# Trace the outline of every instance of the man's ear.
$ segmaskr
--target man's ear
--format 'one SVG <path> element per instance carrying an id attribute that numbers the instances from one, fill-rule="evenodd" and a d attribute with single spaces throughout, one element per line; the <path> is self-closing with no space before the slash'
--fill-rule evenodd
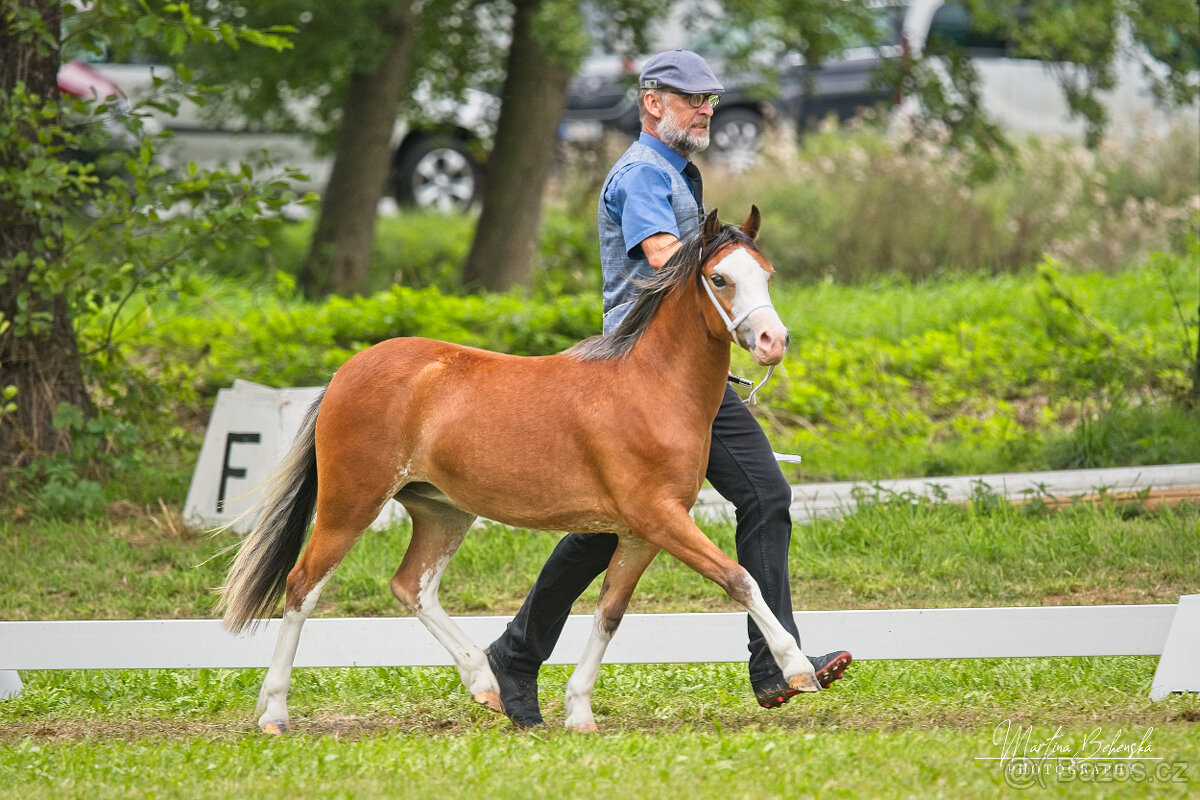
<path id="1" fill-rule="evenodd" d="M 642 100 L 648 114 L 655 119 L 661 119 L 665 112 L 665 105 L 660 93 L 656 91 L 647 91 L 643 97 Z"/>
<path id="2" fill-rule="evenodd" d="M 752 205 L 749 215 L 741 227 L 742 232 L 746 234 L 751 240 L 756 240 L 761 224 L 761 215 L 757 205 Z"/>

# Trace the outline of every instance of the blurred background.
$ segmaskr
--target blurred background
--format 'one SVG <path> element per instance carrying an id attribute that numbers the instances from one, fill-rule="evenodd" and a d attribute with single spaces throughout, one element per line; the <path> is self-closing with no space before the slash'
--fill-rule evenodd
<path id="1" fill-rule="evenodd" d="M 700 156 L 708 206 L 737 221 L 756 203 L 765 213 L 761 244 L 779 272 L 775 293 L 797 343 L 759 414 L 779 446 L 807 454 L 796 480 L 1200 461 L 1196 311 L 1200 296 L 1200 25 L 1193 0 L 1042 2 L 1038 0 L 423 0 L 301 0 L 67 3 L 16 0 L 0 24 L 5 235 L 0 238 L 0 445 L 15 467 L 9 491 L 48 508 L 100 507 L 114 496 L 113 478 L 157 463 L 167 487 L 145 483 L 148 498 L 177 495 L 216 390 L 240 376 L 279 386 L 320 384 L 354 351 L 389 336 L 424 334 L 517 353 L 552 353 L 600 330 L 596 197 L 609 166 L 637 133 L 635 76 L 649 54 L 680 46 L 705 55 L 726 87 L 712 121 L 712 146 Z"/>

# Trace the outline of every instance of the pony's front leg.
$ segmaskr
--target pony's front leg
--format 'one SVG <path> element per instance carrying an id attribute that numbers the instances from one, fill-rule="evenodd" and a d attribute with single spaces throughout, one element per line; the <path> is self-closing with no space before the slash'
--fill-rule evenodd
<path id="1" fill-rule="evenodd" d="M 622 535 L 608 567 L 590 634 L 579 663 L 567 682 L 565 704 L 565 728 L 580 732 L 592 732 L 597 730 L 590 702 L 600 665 L 607 648 L 625 612 L 632 593 L 640 577 L 658 552 L 657 547 L 632 536 Z"/>
<path id="2" fill-rule="evenodd" d="M 742 572 L 742 580 L 734 579 L 732 589 L 726 590 L 732 598 L 742 603 L 761 631 L 773 657 L 791 688 L 800 692 L 818 692 L 821 688 L 812 664 L 791 635 L 771 612 L 763 597 L 756 581 L 739 565 L 733 565 Z"/>
<path id="3" fill-rule="evenodd" d="M 719 585 L 734 600 L 743 606 L 760 629 L 773 657 L 791 688 L 801 692 L 815 692 L 821 690 L 814 668 L 793 637 L 770 611 L 757 584 L 747 571 L 721 550 L 699 529 L 685 510 L 674 515 L 668 524 L 648 529 L 647 539 Z"/>

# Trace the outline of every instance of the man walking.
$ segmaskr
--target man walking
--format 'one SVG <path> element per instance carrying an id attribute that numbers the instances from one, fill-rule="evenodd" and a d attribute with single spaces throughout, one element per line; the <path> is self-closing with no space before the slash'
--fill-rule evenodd
<path id="1" fill-rule="evenodd" d="M 704 217 L 701 175 L 690 157 L 708 146 L 710 121 L 722 87 L 703 58 L 689 51 L 675 50 L 657 54 L 646 63 L 639 79 L 640 136 L 608 172 L 598 204 L 604 307 L 603 331 L 606 335 L 615 330 L 638 294 L 641 280 L 666 264 L 683 239 L 697 230 Z M 788 572 L 791 490 L 777 464 L 766 435 L 732 388 L 728 388 L 714 422 L 706 479 L 737 509 L 736 559 L 755 579 L 768 605 L 784 627 L 799 641 L 793 615 Z M 574 602 L 607 566 L 617 544 L 616 534 L 566 534 L 555 548 L 514 620 L 488 650 L 489 662 L 498 680 L 506 713 L 520 728 L 542 723 L 537 692 L 537 672 L 551 653 Z M 756 699 L 766 709 L 785 704 L 796 692 L 788 687 L 757 626 L 748 618 L 749 676 Z M 810 659 L 823 689 L 840 677 L 853 658 L 841 650 Z"/>

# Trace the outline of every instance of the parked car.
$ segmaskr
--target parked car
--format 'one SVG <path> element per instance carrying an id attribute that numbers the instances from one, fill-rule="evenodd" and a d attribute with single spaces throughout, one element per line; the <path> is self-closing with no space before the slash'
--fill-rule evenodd
<path id="1" fill-rule="evenodd" d="M 949 45 L 960 47 L 970 56 L 981 81 L 981 106 L 988 119 L 1006 131 L 1019 134 L 1056 135 L 1079 139 L 1085 132 L 1085 120 L 1072 115 L 1061 85 L 1064 77 L 1069 80 L 1082 71 L 1080 64 L 1029 57 L 1018 50 L 1012 41 L 979 28 L 963 0 L 912 0 L 903 21 L 903 41 L 911 54 L 930 56 L 936 66 Z M 1095 94 L 1116 133 L 1152 132 L 1163 133 L 1179 123 L 1200 123 L 1200 106 L 1169 109 L 1157 103 L 1150 76 L 1163 68 L 1144 47 L 1132 41 L 1127 24 L 1120 29 L 1120 42 L 1114 62 L 1115 87 Z M 916 112 L 916 98 L 906 99 L 902 105 L 900 117 Z"/>
<path id="2" fill-rule="evenodd" d="M 398 118 L 392 132 L 388 189 L 400 204 L 445 211 L 465 209 L 476 203 L 481 194 L 484 175 L 483 155 L 490 149 L 500 100 L 487 92 L 468 89 L 461 101 L 425 99 L 421 105 L 429 111 L 428 121 L 416 126 Z M 333 159 L 318 152 L 310 132 L 299 130 L 274 130 L 250 124 L 233 112 L 216 118 L 194 103 L 176 94 L 180 102 L 175 115 L 151 108 L 152 119 L 164 129 L 173 132 L 161 155 L 167 167 L 179 166 L 190 161 L 206 167 L 259 162 L 265 152 L 273 163 L 297 168 L 309 177 L 295 188 L 320 192 L 327 182 Z M 101 57 L 87 67 L 115 86 L 119 86 L 134 104 L 176 88 L 175 75 L 169 67 L 146 63 L 112 63 Z M 305 116 L 302 101 L 296 101 L 301 119 Z"/>
<path id="3" fill-rule="evenodd" d="M 137 145 L 137 138 L 124 118 L 131 110 L 128 100 L 118 85 L 88 64 L 81 61 L 72 60 L 63 63 L 57 74 L 57 86 L 64 96 L 105 105 L 96 115 L 90 115 L 86 119 L 78 117 L 73 109 L 68 109 L 65 122 L 69 126 L 91 125 L 98 121 L 103 129 L 103 143 L 94 152 L 78 153 L 73 154 L 91 160 L 104 152 L 128 150 Z"/>
<path id="4" fill-rule="evenodd" d="M 711 121 L 709 157 L 732 170 L 741 170 L 754 163 L 768 124 L 786 120 L 802 131 L 832 114 L 843 121 L 877 105 L 891 106 L 896 100 L 894 91 L 878 82 L 878 71 L 883 61 L 902 53 L 901 33 L 905 6 L 901 0 L 870 3 L 876 35 L 869 41 L 852 42 L 817 65 L 808 65 L 799 53 L 787 50 L 769 30 L 746 31 L 728 27 L 717 16 L 707 29 L 681 34 L 681 18 L 692 15 L 693 0 L 678 3 L 655 49 L 682 47 L 702 54 L 726 86 Z M 636 105 L 638 73 L 647 56 L 625 58 L 601 49 L 588 59 L 571 83 L 560 137 L 567 141 L 592 141 L 608 129 L 634 136 L 640 127 Z M 731 70 L 735 53 L 754 50 L 749 65 Z"/>

